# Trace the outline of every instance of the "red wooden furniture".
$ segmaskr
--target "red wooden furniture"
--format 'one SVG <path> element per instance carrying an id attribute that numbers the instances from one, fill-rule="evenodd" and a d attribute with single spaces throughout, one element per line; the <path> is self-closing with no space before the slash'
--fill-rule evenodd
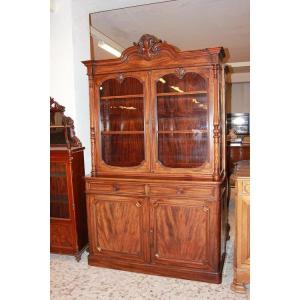
<path id="1" fill-rule="evenodd" d="M 50 99 L 50 118 L 51 122 L 50 129 L 50 141 L 51 145 L 50 152 L 50 251 L 54 253 L 70 254 L 75 255 L 77 261 L 79 261 L 82 253 L 86 248 L 88 242 L 87 235 L 86 204 L 85 200 L 84 171 L 84 158 L 83 153 L 84 149 L 78 139 L 75 135 L 73 122 L 71 118 L 64 116 L 64 107 L 60 105 L 52 99 Z"/>

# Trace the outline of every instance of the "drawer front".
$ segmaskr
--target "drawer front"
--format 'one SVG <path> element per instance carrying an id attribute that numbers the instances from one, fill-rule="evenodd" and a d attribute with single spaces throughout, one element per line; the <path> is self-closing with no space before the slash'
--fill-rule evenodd
<path id="1" fill-rule="evenodd" d="M 100 193 L 105 194 L 120 195 L 124 194 L 125 195 L 139 195 L 144 196 L 145 194 L 145 185 L 143 184 L 132 182 L 120 182 L 116 181 L 106 182 L 94 182 L 88 181 L 87 184 L 87 192 L 90 193 Z"/>
<path id="2" fill-rule="evenodd" d="M 160 184 L 151 184 L 149 185 L 150 189 L 150 195 L 153 196 L 175 196 L 190 197 L 197 198 L 214 199 L 216 195 L 216 188 L 214 187 L 207 187 L 203 186 L 203 187 L 196 186 L 196 184 L 192 185 L 184 185 L 180 184 L 176 185 L 175 184 L 171 185 Z"/>

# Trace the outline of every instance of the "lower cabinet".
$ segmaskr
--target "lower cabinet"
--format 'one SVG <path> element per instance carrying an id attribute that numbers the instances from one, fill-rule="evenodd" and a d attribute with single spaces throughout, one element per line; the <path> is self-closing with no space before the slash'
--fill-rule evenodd
<path id="1" fill-rule="evenodd" d="M 214 186 L 207 188 L 207 192 L 197 197 L 193 189 L 193 197 L 180 196 L 190 191 L 188 186 L 181 186 L 182 194 L 158 196 L 155 189 L 155 196 L 151 194 L 151 185 L 145 184 L 145 196 L 133 195 L 132 191 L 124 190 L 124 195 L 121 188 L 117 189 L 113 188 L 117 183 L 104 182 L 103 186 L 106 187 L 107 194 L 97 193 L 95 186 L 92 182 L 87 182 L 88 222 L 90 246 L 90 252 L 88 260 L 90 265 L 147 273 L 152 274 L 218 283 L 221 282 L 223 265 L 225 253 L 225 247 L 221 251 L 221 244 L 225 243 L 225 233 L 221 228 L 222 224 L 221 213 L 222 207 L 227 206 L 221 204 L 219 187 Z M 102 185 L 99 181 L 96 186 L 103 190 Z"/>
<path id="2" fill-rule="evenodd" d="M 51 149 L 50 154 L 50 252 L 54 253 L 74 255 L 77 261 L 79 261 L 88 244 L 88 240 L 86 206 L 84 179 L 84 157 L 83 152 L 84 148 L 80 147 L 69 149 Z"/>

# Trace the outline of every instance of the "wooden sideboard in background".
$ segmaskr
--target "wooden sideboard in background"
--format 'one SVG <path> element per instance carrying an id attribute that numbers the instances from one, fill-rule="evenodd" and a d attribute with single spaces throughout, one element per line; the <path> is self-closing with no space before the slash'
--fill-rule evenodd
<path id="1" fill-rule="evenodd" d="M 247 290 L 245 285 L 250 282 L 250 161 L 239 161 L 236 165 L 233 175 L 236 182 L 235 184 L 236 188 L 235 199 L 235 235 L 234 258 L 234 278 L 231 287 L 234 292 L 245 293 Z"/>
<path id="2" fill-rule="evenodd" d="M 84 167 L 84 148 L 75 134 L 73 119 L 64 115 L 65 107 L 59 104 L 50 97 L 50 194 L 50 252 L 55 253 L 75 255 L 77 261 L 79 261 L 83 252 L 86 248 L 88 243 L 87 224 L 87 217 L 85 196 Z"/>

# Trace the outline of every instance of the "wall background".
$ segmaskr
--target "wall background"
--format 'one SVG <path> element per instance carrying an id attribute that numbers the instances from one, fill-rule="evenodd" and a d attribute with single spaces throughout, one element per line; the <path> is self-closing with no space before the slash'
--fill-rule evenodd
<path id="1" fill-rule="evenodd" d="M 52 1 L 53 9 L 50 14 L 50 96 L 66 107 L 66 115 L 70 116 L 75 122 L 76 127 L 76 112 L 74 99 L 75 97 L 74 76 L 73 57 L 72 23 L 71 0 L 61 0 L 59 1 Z"/>
<path id="2" fill-rule="evenodd" d="M 231 85 L 226 92 L 226 112 L 229 113 L 229 112 L 234 113 L 250 113 L 250 82 L 242 82 L 238 83 L 232 83 Z"/>

